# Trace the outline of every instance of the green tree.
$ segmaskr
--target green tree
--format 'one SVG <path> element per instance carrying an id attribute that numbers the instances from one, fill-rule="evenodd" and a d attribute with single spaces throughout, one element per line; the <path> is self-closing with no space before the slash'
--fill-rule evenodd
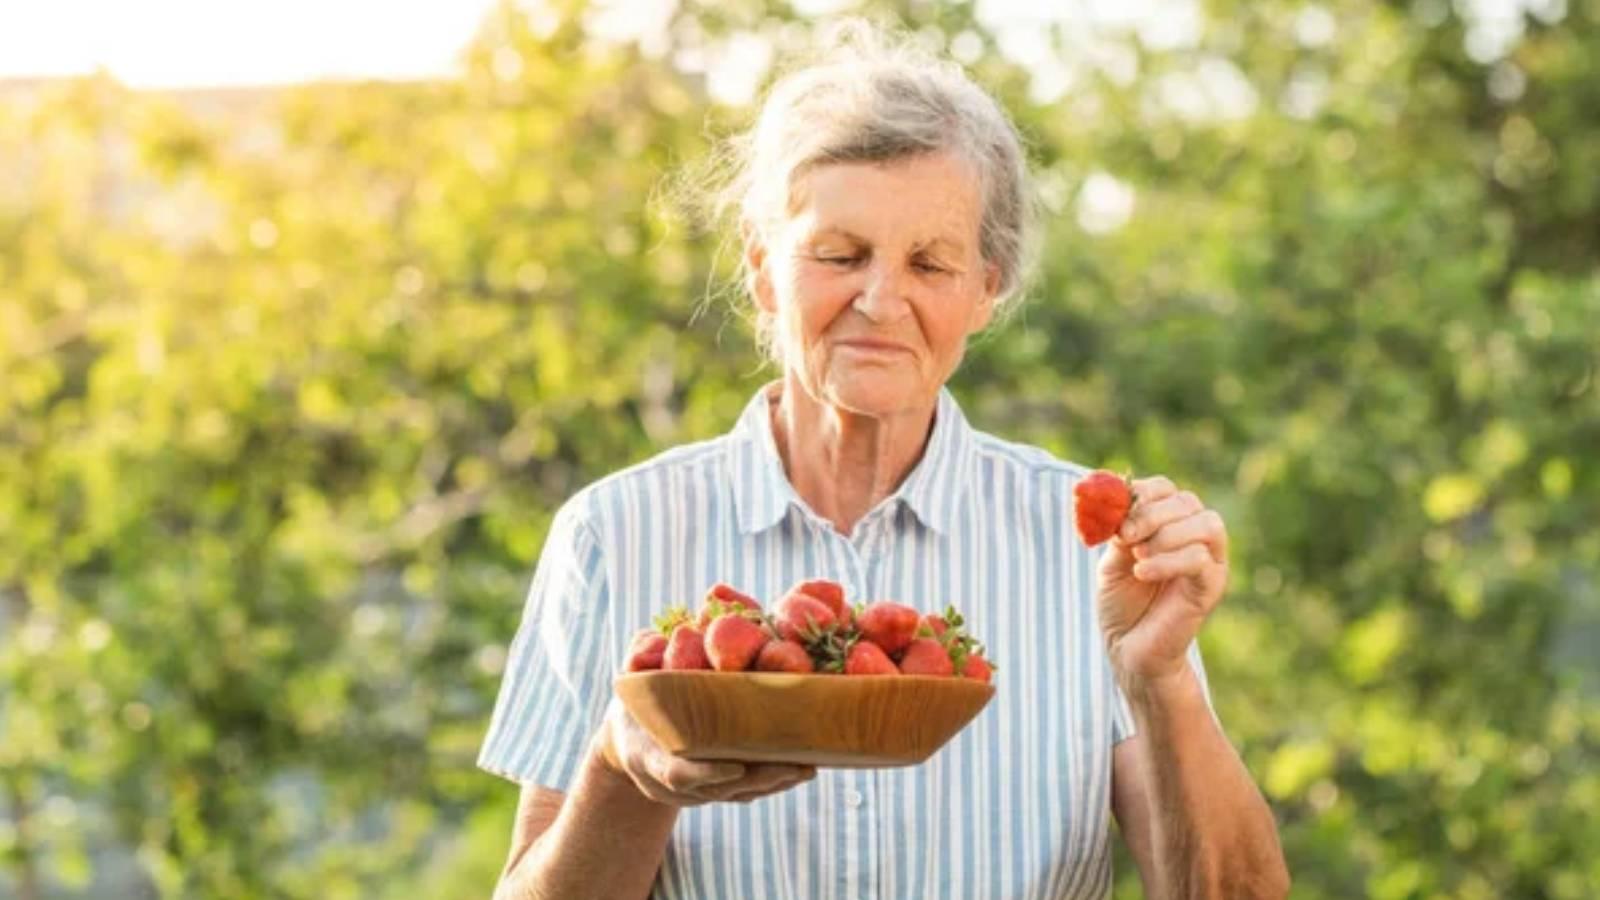
<path id="1" fill-rule="evenodd" d="M 0 894 L 261 897 L 482 896 L 501 863 L 515 790 L 472 769 L 528 574 L 555 506 L 581 484 L 671 444 L 721 432 L 764 373 L 736 316 L 706 299 L 734 262 L 729 249 L 651 198 L 749 111 L 716 103 L 692 60 L 717 58 L 740 34 L 795 48 L 815 25 L 781 3 L 683 4 L 661 38 L 617 47 L 584 35 L 582 10 L 497 10 L 464 56 L 462 77 L 434 84 L 316 86 L 276 93 L 149 95 L 100 77 L 0 95 L 0 811 Z M 1172 474 L 1226 513 L 1234 541 L 1234 590 L 1203 639 L 1222 717 L 1277 810 L 1301 897 L 1586 897 L 1600 891 L 1597 754 L 1600 537 L 1589 524 L 1600 490 L 1596 341 L 1600 328 L 1600 2 L 1528 3 L 1507 32 L 1466 4 L 1214 2 L 1186 30 L 1057 28 L 1022 39 L 963 4 L 881 3 L 866 7 L 965 57 L 1015 114 L 1031 142 L 1048 217 L 1041 279 L 1018 315 L 975 345 L 955 385 L 977 424 L 1085 462 Z M 1126 864 L 1118 896 L 1139 893 Z"/>

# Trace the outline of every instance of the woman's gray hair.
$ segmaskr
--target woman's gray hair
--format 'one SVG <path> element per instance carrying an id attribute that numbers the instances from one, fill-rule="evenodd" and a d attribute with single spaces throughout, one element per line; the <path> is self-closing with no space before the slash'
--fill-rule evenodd
<path id="1" fill-rule="evenodd" d="M 810 169 L 833 163 L 893 161 L 936 152 L 951 152 L 971 163 L 979 179 L 983 207 L 979 250 L 984 260 L 996 266 L 1000 275 L 996 302 L 1004 310 L 1028 280 L 1036 250 L 1037 215 L 1022 140 L 1000 105 L 955 63 L 934 55 L 909 38 L 889 35 L 858 18 L 832 24 L 821 42 L 821 53 L 779 78 L 769 89 L 753 128 L 729 139 L 698 182 L 702 200 L 710 200 L 712 216 L 720 222 L 762 230 L 787 219 L 801 199 L 795 192 L 800 180 Z M 757 318 L 757 334 L 763 350 L 773 357 L 771 323 Z"/>

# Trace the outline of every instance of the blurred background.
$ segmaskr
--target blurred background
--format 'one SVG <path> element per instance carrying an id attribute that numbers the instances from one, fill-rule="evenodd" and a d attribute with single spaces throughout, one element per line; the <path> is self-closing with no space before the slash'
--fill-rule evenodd
<path id="1" fill-rule="evenodd" d="M 949 52 L 1005 101 L 1029 139 L 1048 220 L 1042 277 L 1023 310 L 974 346 L 953 387 L 978 426 L 1088 464 L 1172 474 L 1226 514 L 1233 537 L 1234 588 L 1203 635 L 1219 711 L 1279 819 L 1299 898 L 1592 898 L 1600 895 L 1600 385 L 1600 0 L 1074 0 L 1065 4 L 795 1 L 118 4 L 75 1 L 0 11 L 0 898 L 472 898 L 488 896 L 507 847 L 516 789 L 472 767 L 550 515 L 580 485 L 670 445 L 721 433 L 764 379 L 747 327 L 722 291 L 736 254 L 661 200 L 663 181 L 744 122 L 773 65 L 833 12 L 874 14 Z M 1116 896 L 1141 896 L 1125 858 Z"/>

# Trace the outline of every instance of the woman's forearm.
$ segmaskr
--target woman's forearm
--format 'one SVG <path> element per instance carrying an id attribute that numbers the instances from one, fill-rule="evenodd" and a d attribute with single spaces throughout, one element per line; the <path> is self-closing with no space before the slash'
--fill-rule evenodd
<path id="1" fill-rule="evenodd" d="M 1123 684 L 1137 724 L 1149 779 L 1154 867 L 1159 888 L 1152 893 L 1164 900 L 1189 900 L 1195 898 L 1280 898 L 1288 895 L 1289 879 L 1271 812 L 1242 762 L 1214 719 L 1196 675 L 1186 666 L 1182 675 L 1159 685 Z"/>
<path id="2" fill-rule="evenodd" d="M 678 814 L 677 807 L 655 802 L 645 797 L 628 778 L 605 763 L 597 752 L 591 752 L 554 822 L 507 871 L 494 895 L 494 900 L 566 900 L 585 897 L 642 898 L 648 896 Z"/>

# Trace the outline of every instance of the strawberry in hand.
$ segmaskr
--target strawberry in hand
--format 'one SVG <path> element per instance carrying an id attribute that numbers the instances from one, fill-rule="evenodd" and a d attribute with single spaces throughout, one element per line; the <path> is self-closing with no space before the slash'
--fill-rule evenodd
<path id="1" fill-rule="evenodd" d="M 1219 514 L 1205 506 L 1192 492 L 1181 490 L 1166 477 L 1141 478 L 1130 485 L 1140 498 L 1136 510 L 1121 522 L 1100 562 L 1097 601 L 1098 616 L 1114 669 L 1122 683 L 1155 683 L 1184 672 L 1187 666 L 1185 655 L 1207 616 L 1221 601 L 1228 577 L 1226 526 Z"/>
<path id="2" fill-rule="evenodd" d="M 1132 481 L 1107 470 L 1096 470 L 1074 485 L 1075 523 L 1078 536 L 1088 547 L 1094 547 L 1111 538 L 1120 529 L 1135 501 Z"/>

